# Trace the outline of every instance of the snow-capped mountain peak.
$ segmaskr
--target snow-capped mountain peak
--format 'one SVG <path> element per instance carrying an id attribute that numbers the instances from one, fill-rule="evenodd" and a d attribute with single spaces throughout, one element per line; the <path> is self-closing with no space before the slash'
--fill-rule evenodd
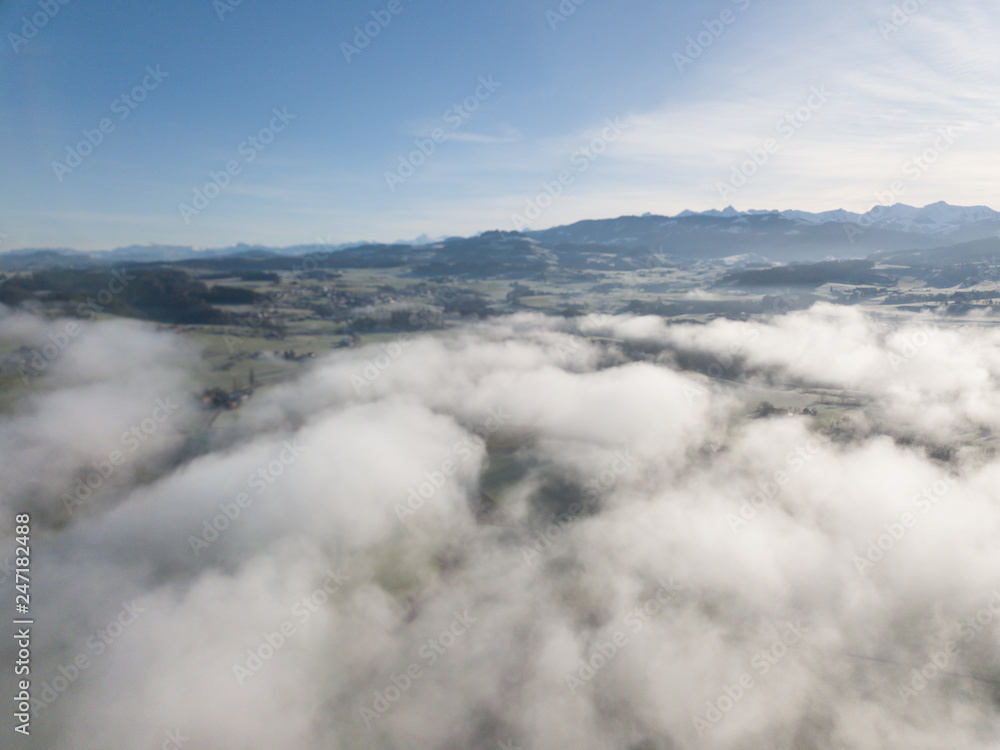
<path id="1" fill-rule="evenodd" d="M 954 206 L 942 201 L 919 208 L 900 203 L 889 206 L 876 206 L 861 217 L 858 223 L 901 231 L 937 234 L 954 232 L 965 226 L 983 221 L 1000 221 L 1000 213 L 985 206 Z"/>
<path id="2" fill-rule="evenodd" d="M 795 210 L 767 210 L 753 209 L 740 212 L 730 206 L 720 211 L 716 209 L 700 212 L 686 210 L 672 218 L 676 219 L 697 216 L 724 218 L 737 218 L 766 215 L 774 215 L 802 225 L 817 225 L 830 222 L 858 224 L 864 227 L 872 227 L 925 234 L 948 234 L 977 223 L 986 221 L 997 222 L 1000 228 L 1000 213 L 986 206 L 954 206 L 943 201 L 939 201 L 920 208 L 900 203 L 889 205 L 878 205 L 863 214 L 840 209 L 818 212 L 810 212 Z"/>

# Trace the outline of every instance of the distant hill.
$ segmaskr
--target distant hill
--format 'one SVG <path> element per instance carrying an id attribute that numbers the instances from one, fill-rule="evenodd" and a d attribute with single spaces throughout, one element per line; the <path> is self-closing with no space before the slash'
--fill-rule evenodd
<path id="1" fill-rule="evenodd" d="M 872 257 L 880 262 L 908 266 L 941 265 L 960 263 L 989 262 L 1000 265 L 1000 237 L 991 237 L 968 242 L 925 249 L 900 252 L 885 252 L 876 254 Z"/>
<path id="2" fill-rule="evenodd" d="M 752 256 L 762 261 L 786 263 L 854 259 L 933 251 L 940 262 L 950 247 L 1000 238 L 1000 214 L 985 206 L 959 207 L 940 202 L 919 208 L 905 205 L 879 206 L 864 214 L 840 210 L 821 212 L 749 210 L 742 213 L 731 208 L 701 212 L 684 211 L 674 217 L 647 215 L 582 221 L 549 229 L 523 232 L 489 231 L 473 237 L 431 241 L 424 237 L 410 243 L 381 244 L 303 245 L 281 248 L 246 245 L 201 250 L 190 247 L 153 245 L 124 247 L 104 252 L 83 252 L 67 249 L 25 249 L 0 254 L 0 271 L 40 270 L 52 267 L 85 268 L 111 264 L 179 263 L 220 270 L 273 271 L 302 267 L 302 256 L 311 256 L 316 264 L 327 268 L 413 266 L 418 275 L 517 276 L 552 268 L 633 268 L 639 256 L 653 252 L 680 262 Z"/>
<path id="3" fill-rule="evenodd" d="M 673 217 L 650 215 L 583 221 L 546 230 L 526 232 L 526 235 L 546 244 L 565 243 L 655 247 L 674 255 L 709 259 L 749 253 L 779 262 L 863 258 L 875 253 L 936 248 L 948 243 L 958 243 L 1000 236 L 1000 214 L 986 207 L 959 207 L 938 203 L 919 209 L 901 204 L 876 208 L 863 215 L 840 210 L 820 213 L 796 211 L 756 211 L 738 212 L 730 207 L 722 211 L 684 212 Z"/>
<path id="4" fill-rule="evenodd" d="M 886 275 L 873 271 L 874 262 L 865 260 L 824 261 L 811 264 L 791 264 L 765 269 L 742 271 L 727 275 L 723 282 L 745 288 L 762 287 L 804 287 L 815 288 L 828 283 L 834 283 L 856 285 L 891 285 L 895 280 Z"/>
<path id="5" fill-rule="evenodd" d="M 236 320 L 232 314 L 214 306 L 228 304 L 252 304 L 262 299 L 260 294 L 244 288 L 217 286 L 210 287 L 180 270 L 164 268 L 156 269 L 133 268 L 111 279 L 106 271 L 70 268 L 51 268 L 0 282 L 0 303 L 13 306 L 35 298 L 62 303 L 78 314 L 86 316 L 98 312 L 107 312 L 123 316 L 177 324 L 227 324 Z"/>

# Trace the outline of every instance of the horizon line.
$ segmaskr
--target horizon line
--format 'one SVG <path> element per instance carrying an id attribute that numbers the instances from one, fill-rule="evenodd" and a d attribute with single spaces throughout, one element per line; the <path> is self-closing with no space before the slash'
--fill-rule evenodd
<path id="1" fill-rule="evenodd" d="M 301 242 L 282 245 L 266 245 L 241 241 L 225 246 L 212 247 L 193 245 L 174 245 L 152 242 L 142 245 L 134 243 L 105 249 L 81 250 L 71 247 L 19 247 L 0 250 L 0 256 L 16 252 L 70 252 L 84 254 L 99 253 L 109 253 L 128 248 L 149 248 L 168 247 L 188 249 L 197 253 L 227 250 L 243 246 L 253 250 L 283 249 L 299 246 L 307 247 L 322 246 L 344 249 L 369 245 L 411 245 L 425 237 L 428 239 L 420 244 L 433 244 L 453 239 L 468 239 L 492 232 L 501 232 L 507 234 L 523 234 L 547 231 L 588 221 L 612 221 L 627 218 L 638 218 L 655 217 L 673 219 L 724 213 L 731 210 L 736 215 L 780 214 L 792 211 L 810 215 L 820 215 L 841 212 L 861 217 L 869 215 L 878 209 L 887 209 L 899 206 L 921 210 L 940 204 L 953 208 L 984 208 L 1000 215 L 993 207 L 985 204 L 967 205 L 951 204 L 942 199 L 920 206 L 898 202 L 890 204 L 877 203 L 865 212 L 860 212 L 839 208 L 810 211 L 792 208 L 784 209 L 737 209 L 731 204 L 723 208 L 712 208 L 701 211 L 685 209 L 675 214 L 657 214 L 650 212 L 581 219 L 568 223 L 539 228 L 528 228 L 524 230 L 486 229 L 467 235 L 448 235 L 431 238 L 425 232 L 414 239 L 379 240 L 373 239 L 348 240 L 336 242 L 329 242 L 320 239 L 312 243 Z M 731 216 L 716 216 L 712 218 L 730 218 Z M 0 235 L 0 243 L 5 236 Z"/>

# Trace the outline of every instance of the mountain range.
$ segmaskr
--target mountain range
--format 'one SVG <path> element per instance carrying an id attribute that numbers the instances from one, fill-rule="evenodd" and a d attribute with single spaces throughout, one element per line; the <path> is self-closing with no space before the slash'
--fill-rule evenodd
<path id="1" fill-rule="evenodd" d="M 887 206 L 879 205 L 863 214 L 848 211 L 841 209 L 816 213 L 793 210 L 780 211 L 766 210 L 751 210 L 740 213 L 730 206 L 723 210 L 712 210 L 699 213 L 684 210 L 676 218 L 699 216 L 734 218 L 764 215 L 776 215 L 794 222 L 810 225 L 829 223 L 848 224 L 924 234 L 948 234 L 977 223 L 1000 220 L 1000 213 L 985 206 L 953 206 L 943 201 L 939 201 L 920 208 L 902 204 Z"/>
<path id="2" fill-rule="evenodd" d="M 129 246 L 107 251 L 86 252 L 69 249 L 31 248 L 0 253 L 0 270 L 28 270 L 51 266 L 86 267 L 111 263 L 155 263 L 203 260 L 236 256 L 262 260 L 330 252 L 345 253 L 361 264 L 368 258 L 375 265 L 404 264 L 417 257 L 426 263 L 439 255 L 442 262 L 459 258 L 476 263 L 468 254 L 498 250 L 516 245 L 531 257 L 547 251 L 572 266 L 584 256 L 654 252 L 679 258 L 707 260 L 743 256 L 774 262 L 800 262 L 860 258 L 902 252 L 940 250 L 957 245 L 1000 238 L 1000 213 L 985 206 L 962 207 L 939 202 L 919 208 L 903 204 L 878 206 L 863 214 L 840 209 L 816 213 L 793 210 L 758 210 L 738 211 L 732 207 L 700 212 L 684 211 L 674 216 L 645 215 L 583 221 L 542 230 L 519 232 L 490 231 L 470 238 L 453 237 L 435 241 L 423 236 L 413 241 L 388 244 L 362 243 L 300 245 L 280 248 L 241 244 L 227 248 L 209 249 L 163 245 Z"/>

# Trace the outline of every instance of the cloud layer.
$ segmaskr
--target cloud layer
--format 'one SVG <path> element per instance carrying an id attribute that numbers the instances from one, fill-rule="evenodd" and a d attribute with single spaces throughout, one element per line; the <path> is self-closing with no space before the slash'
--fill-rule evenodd
<path id="1" fill-rule="evenodd" d="M 993 439 L 999 425 L 997 334 L 991 329 L 875 319 L 853 309 L 819 306 L 766 321 L 673 325 L 656 318 L 551 319 L 521 315 L 470 327 L 447 337 L 425 337 L 331 354 L 294 382 L 265 390 L 207 431 L 185 376 L 195 357 L 170 336 L 135 324 L 93 323 L 55 360 L 33 395 L 0 422 L 4 487 L 0 561 L 10 555 L 14 513 L 32 512 L 34 747 L 158 747 L 178 729 L 190 747 L 683 748 L 995 747 L 1000 696 L 997 466 Z M 60 500 L 123 443 L 122 435 L 170 397 L 179 405 L 80 505 Z M 4 336 L 42 343 L 51 324 L 8 316 Z M 797 414 L 802 397 L 789 383 L 845 402 L 813 416 Z M 781 407 L 771 416 L 753 416 L 760 400 Z"/>

